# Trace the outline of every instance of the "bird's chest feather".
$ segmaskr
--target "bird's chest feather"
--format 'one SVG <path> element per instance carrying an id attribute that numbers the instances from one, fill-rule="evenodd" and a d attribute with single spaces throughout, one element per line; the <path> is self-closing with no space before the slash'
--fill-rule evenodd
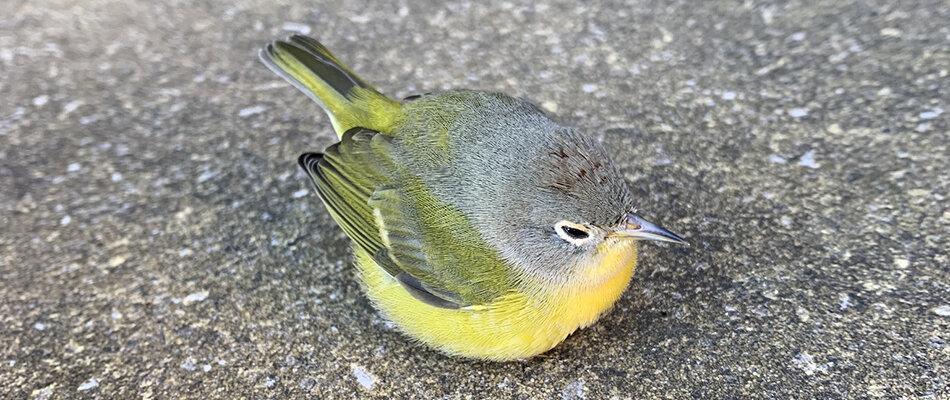
<path id="1" fill-rule="evenodd" d="M 429 306 L 414 298 L 382 269 L 363 251 L 357 249 L 357 259 L 366 292 L 376 305 L 404 331 L 416 338 L 448 353 L 488 359 L 507 360 L 529 357 L 549 350 L 578 328 L 588 326 L 615 303 L 627 286 L 633 274 L 636 261 L 636 247 L 614 246 L 602 252 L 602 256 L 580 269 L 574 284 L 567 284 L 555 289 L 539 290 L 532 294 L 518 291 L 502 296 L 490 304 L 460 309 L 448 309 Z"/>
<path id="2" fill-rule="evenodd" d="M 581 266 L 571 282 L 550 293 L 547 298 L 550 323 L 573 329 L 587 326 L 596 321 L 601 314 L 612 306 L 628 286 L 634 272 L 637 257 L 635 243 L 631 241 L 607 246 L 601 251 L 600 256 L 590 261 L 588 265 Z"/>

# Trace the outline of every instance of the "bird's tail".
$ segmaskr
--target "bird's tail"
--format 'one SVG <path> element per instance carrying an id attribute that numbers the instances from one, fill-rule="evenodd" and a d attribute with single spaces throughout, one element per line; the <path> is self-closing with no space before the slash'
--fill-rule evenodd
<path id="1" fill-rule="evenodd" d="M 360 78 L 334 56 L 329 50 L 316 40 L 305 36 L 295 35 L 284 41 L 275 41 L 260 51 L 260 58 L 268 68 L 292 84 L 322 106 L 329 116 L 335 130 L 340 137 L 348 130 L 355 127 L 362 127 L 385 133 L 391 132 L 401 115 L 401 104 L 384 95 Z"/>

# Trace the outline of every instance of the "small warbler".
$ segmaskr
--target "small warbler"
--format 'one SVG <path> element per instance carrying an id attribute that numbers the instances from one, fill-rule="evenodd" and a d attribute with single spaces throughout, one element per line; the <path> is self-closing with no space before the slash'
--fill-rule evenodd
<path id="1" fill-rule="evenodd" d="M 507 360 L 527 358 L 550 350 L 577 329 L 590 325 L 615 303 L 630 282 L 636 264 L 638 239 L 686 243 L 680 236 L 649 222 L 634 212 L 633 200 L 624 179 L 599 142 L 569 127 L 560 126 L 530 102 L 498 93 L 469 90 L 449 90 L 395 101 L 379 92 L 353 72 L 313 38 L 296 35 L 268 45 L 259 52 L 264 65 L 323 106 L 340 140 L 320 153 L 304 153 L 298 159 L 332 217 L 352 241 L 357 265 L 364 289 L 374 305 L 408 335 L 448 354 L 482 359 Z"/>

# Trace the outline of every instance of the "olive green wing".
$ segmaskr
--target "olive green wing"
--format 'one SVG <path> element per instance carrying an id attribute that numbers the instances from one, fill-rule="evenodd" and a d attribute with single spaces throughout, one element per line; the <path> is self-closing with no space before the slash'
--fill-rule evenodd
<path id="1" fill-rule="evenodd" d="M 403 284 L 409 286 L 418 286 L 437 297 L 463 306 L 485 304 L 505 293 L 506 289 L 513 286 L 511 273 L 494 248 L 488 245 L 462 213 L 433 196 L 420 179 L 412 176 L 403 176 L 399 185 L 381 188 L 372 195 L 369 202 L 378 216 L 383 239 L 387 246 L 389 259 L 418 281 L 419 285 L 410 280 L 400 279 Z"/>
<path id="2" fill-rule="evenodd" d="M 341 141 L 327 148 L 324 153 L 304 153 L 298 159 L 298 163 L 310 177 L 319 196 L 334 219 L 346 234 L 359 246 L 372 254 L 383 247 L 372 209 L 366 201 L 376 188 L 387 183 L 389 178 L 384 164 L 388 159 L 380 146 L 387 146 L 382 135 L 376 135 L 374 131 L 361 128 L 354 128 L 344 133 Z"/>
<path id="3" fill-rule="evenodd" d="M 300 164 L 311 178 L 319 195 L 335 220 L 355 243 L 374 257 L 375 261 L 406 288 L 417 299 L 437 307 L 454 308 L 486 303 L 501 294 L 510 283 L 507 271 L 496 252 L 485 243 L 462 215 L 430 194 L 420 179 L 408 173 L 394 158 L 392 138 L 367 129 L 355 128 L 346 132 L 338 143 L 327 148 L 324 154 L 308 153 L 300 157 Z"/>

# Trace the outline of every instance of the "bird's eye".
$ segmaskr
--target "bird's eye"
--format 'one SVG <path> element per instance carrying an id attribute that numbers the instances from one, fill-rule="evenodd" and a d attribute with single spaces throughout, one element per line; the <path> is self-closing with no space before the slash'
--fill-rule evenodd
<path id="1" fill-rule="evenodd" d="M 583 225 L 574 223 L 567 221 L 559 221 L 554 227 L 557 234 L 560 238 L 568 242 L 579 246 L 585 243 L 590 237 L 589 229 Z"/>
<path id="2" fill-rule="evenodd" d="M 565 226 L 561 229 L 569 236 L 573 239 L 581 240 L 586 238 L 590 235 L 586 231 L 569 226 Z"/>

